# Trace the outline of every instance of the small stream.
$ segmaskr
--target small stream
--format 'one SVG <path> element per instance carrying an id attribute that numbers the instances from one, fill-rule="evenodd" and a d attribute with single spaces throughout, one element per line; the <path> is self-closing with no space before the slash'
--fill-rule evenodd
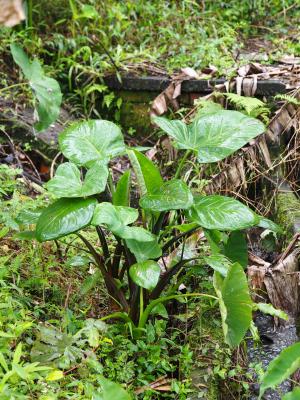
<path id="1" fill-rule="evenodd" d="M 259 331 L 261 342 L 256 344 L 252 339 L 247 342 L 247 352 L 249 364 L 252 363 L 262 363 L 263 369 L 265 370 L 271 361 L 284 349 L 299 340 L 296 327 L 294 321 L 288 322 L 283 326 L 275 327 L 273 317 L 258 312 L 254 320 L 254 321 Z M 282 395 L 292 390 L 292 386 L 291 382 L 287 380 L 280 385 L 276 390 L 267 390 L 262 398 L 265 400 L 281 400 Z M 254 383 L 251 388 L 251 394 L 248 400 L 257 400 L 259 392 L 259 383 Z"/>

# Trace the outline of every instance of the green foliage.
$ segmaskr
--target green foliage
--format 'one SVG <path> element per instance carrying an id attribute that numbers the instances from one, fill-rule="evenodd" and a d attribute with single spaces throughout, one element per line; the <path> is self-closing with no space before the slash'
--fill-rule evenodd
<path id="1" fill-rule="evenodd" d="M 107 162 L 124 152 L 125 147 L 121 131 L 116 125 L 108 121 L 92 120 L 74 124 L 60 134 L 59 143 L 62 153 L 72 161 L 59 166 L 54 177 L 46 186 L 58 197 L 64 196 L 43 210 L 37 220 L 35 234 L 38 241 L 56 240 L 90 226 L 95 226 L 101 248 L 95 247 L 82 233 L 78 234 L 103 277 L 108 293 L 121 307 L 121 311 L 111 315 L 125 320 L 136 338 L 140 338 L 153 309 L 170 300 L 192 296 L 210 298 L 208 294 L 195 293 L 179 294 L 176 285 L 172 287 L 172 278 L 191 260 L 199 259 L 197 252 L 191 250 L 189 257 L 187 240 L 197 229 L 209 229 L 208 235 L 214 254 L 223 252 L 227 258 L 207 258 L 208 264 L 225 276 L 224 281 L 215 271 L 216 281 L 215 285 L 221 307 L 225 339 L 232 347 L 238 345 L 249 327 L 252 309 L 245 275 L 237 261 L 245 266 L 247 262 L 246 244 L 241 233 L 233 233 L 228 237 L 219 231 L 236 231 L 257 225 L 261 218 L 243 204 L 231 198 L 220 196 L 194 196 L 187 183 L 179 179 L 173 179 L 163 182 L 158 168 L 142 154 L 135 150 L 127 150 L 141 192 L 140 209 L 112 204 L 128 204 L 130 193 L 129 171 L 123 176 L 117 186 L 117 196 L 112 182 L 107 182 Z M 179 140 L 193 144 L 200 155 L 207 153 L 207 144 L 213 134 L 219 138 L 219 150 L 211 149 L 210 161 L 215 161 L 215 154 L 225 156 L 223 149 L 232 152 L 252 137 L 261 132 L 262 124 L 237 112 L 216 111 L 198 118 L 195 127 L 200 128 L 201 139 L 196 146 L 195 131 L 177 121 L 170 122 L 160 119 L 172 137 L 174 125 L 186 132 Z M 168 226 L 170 222 L 177 225 L 187 217 L 193 224 L 192 228 L 174 237 Z M 163 276 L 157 262 L 162 253 L 169 255 L 173 261 Z M 84 292 L 93 287 L 100 278 L 96 275 L 85 284 Z M 104 191 L 111 201 L 103 201 L 97 196 Z M 187 153 L 180 162 L 175 176 L 179 175 Z M 86 173 L 82 183 L 79 167 L 84 167 Z M 166 296 L 160 296 L 168 286 L 169 290 Z M 231 138 L 226 136 L 230 124 Z M 240 143 L 236 138 L 245 135 Z M 174 257 L 174 249 L 181 257 Z"/>
<path id="2" fill-rule="evenodd" d="M 256 214 L 243 204 L 236 200 L 231 198 L 218 195 L 213 195 L 209 196 L 195 196 L 193 205 L 188 212 L 188 217 L 191 222 L 195 222 L 203 227 L 207 229 L 215 229 L 223 231 L 230 230 L 234 231 L 235 230 L 245 229 L 258 224 L 259 218 Z"/>
<path id="3" fill-rule="evenodd" d="M 239 110 L 245 111 L 246 114 L 252 117 L 256 118 L 260 116 L 264 121 L 266 123 L 268 123 L 268 114 L 271 112 L 264 102 L 254 97 L 249 97 L 238 95 L 234 93 L 224 93 L 223 95 L 227 97 L 231 104 L 232 104 Z"/>
<path id="4" fill-rule="evenodd" d="M 62 96 L 58 82 L 52 78 L 50 78 L 46 75 L 39 62 L 35 59 L 31 62 L 21 47 L 14 43 L 11 43 L 11 52 L 15 62 L 18 64 L 34 93 L 38 102 L 36 109 L 40 121 L 34 126 L 38 131 L 42 131 L 49 127 L 54 122 L 55 122 L 59 115 Z"/>
<path id="5" fill-rule="evenodd" d="M 236 262 L 240 264 L 243 268 L 246 268 L 248 264 L 248 255 L 247 244 L 244 233 L 239 231 L 235 231 L 230 234 L 230 235 L 225 245 L 224 246 L 224 253 L 227 258 L 231 260 L 232 263 Z"/>
<path id="6" fill-rule="evenodd" d="M 226 343 L 233 347 L 237 346 L 241 341 L 249 328 L 252 320 L 252 314 L 253 304 L 250 297 L 247 279 L 242 268 L 238 263 L 233 263 L 229 269 L 224 280 L 218 272 L 214 272 L 214 286 L 218 295 L 222 320 L 222 324 Z"/>
<path id="7" fill-rule="evenodd" d="M 130 276 L 134 282 L 141 287 L 149 290 L 153 290 L 156 286 L 159 280 L 160 274 L 160 266 L 155 261 L 148 260 L 138 263 L 131 266 L 129 272 Z"/>
<path id="8" fill-rule="evenodd" d="M 298 400 L 300 397 L 300 389 L 299 387 L 295 387 L 292 392 L 290 392 L 286 394 L 282 397 L 282 400 Z"/>
<path id="9" fill-rule="evenodd" d="M 13 193 L 16 188 L 17 188 L 19 184 L 16 178 L 18 175 L 22 173 L 21 169 L 17 169 L 11 168 L 8 166 L 4 164 L 0 164 L 0 198 L 4 197 L 2 196 L 7 196 Z"/>
<path id="10" fill-rule="evenodd" d="M 124 383 L 133 382 L 142 386 L 158 378 L 159 374 L 171 373 L 176 369 L 169 356 L 164 360 L 166 346 L 170 344 L 170 338 L 164 341 L 166 322 L 154 315 L 167 316 L 165 305 L 172 301 L 186 302 L 190 299 L 201 298 L 201 307 L 214 307 L 219 304 L 225 341 L 231 347 L 238 347 L 251 324 L 254 306 L 251 300 L 244 270 L 240 263 L 246 265 L 246 245 L 241 230 L 266 222 L 245 205 L 232 198 L 194 194 L 188 176 L 180 177 L 181 169 L 188 157 L 188 152 L 180 161 L 175 176 L 164 182 L 156 165 L 135 149 L 127 149 L 135 180 L 130 179 L 130 170 L 123 175 L 116 186 L 108 172 L 108 164 L 116 157 L 125 155 L 125 145 L 120 128 L 111 122 L 102 120 L 90 120 L 73 124 L 59 135 L 60 151 L 71 160 L 59 166 L 54 177 L 47 183 L 42 210 L 38 199 L 23 208 L 13 220 L 27 239 L 33 236 L 40 242 L 55 240 L 56 251 L 51 243 L 33 245 L 41 251 L 46 250 L 52 255 L 48 264 L 60 270 L 59 285 L 69 284 L 66 296 L 57 295 L 64 306 L 63 323 L 47 309 L 45 323 L 36 326 L 36 340 L 27 342 L 32 365 L 53 368 L 46 378 L 42 373 L 35 378 L 39 392 L 44 380 L 54 383 L 51 389 L 56 396 L 58 387 L 67 399 L 74 395 L 71 388 L 81 382 L 80 397 L 90 399 L 100 396 L 110 396 L 108 390 L 121 392 L 120 396 L 128 397 L 120 386 L 106 380 Z M 228 119 L 217 117 L 224 111 L 216 112 L 199 117 L 198 124 L 210 117 L 217 123 L 210 125 L 211 132 L 204 128 L 197 146 L 198 155 L 204 153 L 211 133 L 220 134 L 221 138 L 219 154 L 223 154 L 223 147 L 231 144 L 232 139 L 224 140 L 222 132 L 228 131 Z M 102 319 L 85 317 L 90 309 L 89 296 L 98 291 L 111 301 L 112 314 L 98 313 Z M 214 269 L 214 286 L 216 295 L 212 294 L 212 283 L 203 286 L 198 293 L 188 283 L 186 293 L 178 290 L 189 276 L 205 274 L 208 265 Z M 47 297 L 43 268 L 38 263 L 32 266 L 34 273 L 28 286 Z M 118 355 L 108 356 L 107 346 L 115 347 L 116 336 L 109 334 L 110 330 L 118 329 L 119 342 L 126 343 L 127 356 L 121 351 L 123 359 L 111 360 Z M 230 112 L 232 137 L 241 130 L 240 123 L 245 116 L 237 112 Z M 67 310 L 71 290 L 77 300 L 76 308 L 82 318 L 77 318 Z M 170 389 L 184 398 L 188 391 L 188 384 L 174 382 Z M 64 275 L 70 271 L 81 275 L 81 283 L 73 288 Z M 209 245 L 205 244 L 205 258 L 197 240 L 200 230 L 205 232 Z M 133 182 L 139 186 L 140 199 L 131 203 Z M 109 328 L 102 322 L 109 319 L 122 319 L 122 324 Z M 185 142 L 192 143 L 194 133 L 185 128 Z M 278 311 L 266 307 L 266 312 L 278 315 Z M 150 399 L 155 389 L 144 395 Z M 259 122 L 253 120 L 253 126 L 261 126 Z M 128 361 L 129 367 L 124 369 L 124 360 Z M 75 364 L 77 371 L 69 377 Z M 190 358 L 189 351 L 185 349 L 186 359 Z M 157 340 L 149 354 L 149 347 Z M 136 368 L 139 378 L 134 378 Z M 45 308 L 49 304 L 43 300 Z"/>
<path id="11" fill-rule="evenodd" d="M 147 194 L 151 194 L 157 191 L 162 186 L 163 182 L 160 172 L 156 166 L 146 157 L 141 153 L 136 150 L 126 150 L 136 176 L 137 181 L 139 186 L 140 193 L 143 195 Z"/>
<path id="12" fill-rule="evenodd" d="M 95 199 L 91 198 L 84 199 L 82 198 L 74 199 L 70 202 L 66 197 L 62 199 L 58 200 L 47 208 L 43 210 L 36 224 L 36 236 L 37 240 L 42 241 L 53 240 L 74 232 L 88 225 L 91 221 L 96 204 Z"/>
<path id="13" fill-rule="evenodd" d="M 223 159 L 242 147 L 249 141 L 265 131 L 265 127 L 261 122 L 251 117 L 246 116 L 236 111 L 223 110 L 195 119 L 191 124 L 187 125 L 182 120 L 176 120 L 170 121 L 162 117 L 154 117 L 153 120 L 160 128 L 172 138 L 179 149 L 186 149 L 193 150 L 197 155 L 198 162 L 203 163 L 209 163 L 219 161 Z"/>
<path id="14" fill-rule="evenodd" d="M 281 227 L 272 221 L 266 218 L 262 217 L 260 217 L 259 221 L 258 226 L 271 231 L 275 233 L 283 233 L 283 231 Z"/>
<path id="15" fill-rule="evenodd" d="M 204 257 L 204 259 L 205 263 L 211 267 L 211 268 L 219 273 L 224 277 L 226 277 L 229 268 L 231 263 L 230 262 L 223 254 L 211 254 L 210 256 Z"/>
<path id="16" fill-rule="evenodd" d="M 151 193 L 144 196 L 140 199 L 140 205 L 143 209 L 150 210 L 154 212 L 158 212 L 181 209 L 189 209 L 193 203 L 193 197 L 191 192 L 186 184 L 182 181 L 178 179 L 174 179 L 163 183 L 163 185 Z"/>
<path id="17" fill-rule="evenodd" d="M 277 100 L 281 100 L 288 103 L 292 104 L 296 106 L 300 106 L 300 101 L 298 100 L 294 97 L 290 95 L 286 94 L 279 94 L 273 97 L 275 98 L 273 99 Z"/>
<path id="18" fill-rule="evenodd" d="M 299 46 L 293 31 L 299 18 L 299 12 L 293 0 L 252 1 L 240 4 L 236 0 L 228 2 L 199 2 L 182 0 L 174 2 L 162 2 L 155 0 L 150 2 L 109 0 L 104 2 L 91 0 L 87 3 L 79 0 L 52 0 L 50 4 L 47 0 L 31 1 L 32 7 L 28 14 L 27 27 L 20 25 L 13 30 L 1 29 L 1 48 L 5 54 L 11 40 L 26 47 L 31 55 L 37 56 L 48 64 L 51 75 L 60 81 L 67 98 L 76 109 L 80 108 L 86 117 L 107 117 L 107 110 L 116 121 L 120 121 L 120 108 L 122 100 L 108 90 L 102 79 L 105 74 L 113 72 L 119 74 L 123 67 L 137 63 L 139 69 L 144 67 L 144 62 L 157 62 L 169 72 L 188 66 L 196 69 L 205 68 L 211 65 L 217 67 L 219 76 L 231 76 L 237 65 L 248 63 L 253 50 L 248 48 L 248 37 L 264 36 L 264 46 L 258 45 L 258 55 L 266 56 L 265 48 L 268 47 L 269 62 L 278 61 L 282 55 L 290 54 L 299 55 Z M 174 32 L 174 21 L 178 28 Z"/>
<path id="19" fill-rule="evenodd" d="M 125 148 L 121 131 L 116 125 L 109 121 L 97 120 L 90 120 L 88 121 L 76 123 L 63 131 L 59 136 L 59 145 L 62 152 L 70 161 L 79 166 L 84 166 L 91 167 L 94 162 L 100 162 L 106 165 L 110 159 L 124 152 Z"/>
<path id="20" fill-rule="evenodd" d="M 272 360 L 262 378 L 261 382 L 259 399 L 261 399 L 265 391 L 269 388 L 274 388 L 286 379 L 298 369 L 300 365 L 300 343 L 296 343 L 284 349 L 274 360 Z"/>
<path id="21" fill-rule="evenodd" d="M 112 201 L 115 206 L 129 206 L 130 200 L 130 185 L 131 175 L 130 171 L 126 171 L 122 176 L 118 182 L 117 186 L 113 194 Z"/>
<path id="22" fill-rule="evenodd" d="M 258 310 L 266 314 L 272 315 L 272 316 L 283 319 L 284 320 L 288 320 L 288 317 L 286 313 L 281 310 L 275 309 L 271 304 L 261 303 L 256 303 L 254 306 L 254 310 Z"/>
<path id="23" fill-rule="evenodd" d="M 101 385 L 102 391 L 101 396 L 102 400 L 109 400 L 115 398 L 115 399 L 124 400 L 131 400 L 132 398 L 129 394 L 125 392 L 125 391 L 119 384 L 112 382 L 105 378 L 101 376 L 99 380 Z"/>
<path id="24" fill-rule="evenodd" d="M 83 182 L 81 180 L 79 167 L 72 163 L 68 162 L 60 165 L 57 169 L 55 177 L 48 182 L 46 186 L 49 192 L 51 192 L 57 197 L 87 197 L 104 191 L 106 186 L 108 175 L 108 171 L 107 167 L 99 162 L 95 162 L 87 172 Z"/>

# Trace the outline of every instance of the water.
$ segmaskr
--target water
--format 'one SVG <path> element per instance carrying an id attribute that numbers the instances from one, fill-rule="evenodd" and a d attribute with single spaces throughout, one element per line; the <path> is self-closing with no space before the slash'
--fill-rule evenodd
<path id="1" fill-rule="evenodd" d="M 258 312 L 254 322 L 259 331 L 261 339 L 261 343 L 255 344 L 252 339 L 247 342 L 248 348 L 247 350 L 249 363 L 257 363 L 261 362 L 264 370 L 265 370 L 269 363 L 284 349 L 299 340 L 296 329 L 296 326 L 293 321 L 286 323 L 286 325 L 275 328 L 274 324 L 273 317 L 259 313 Z M 263 397 L 264 400 L 281 400 L 282 395 L 292 390 L 292 385 L 290 381 L 285 381 L 275 390 L 270 390 L 266 391 Z M 252 384 L 249 400 L 258 400 L 259 384 Z"/>

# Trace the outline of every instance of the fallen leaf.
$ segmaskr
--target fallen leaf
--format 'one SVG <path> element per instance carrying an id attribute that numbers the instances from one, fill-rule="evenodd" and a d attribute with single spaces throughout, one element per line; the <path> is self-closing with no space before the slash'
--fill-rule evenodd
<path id="1" fill-rule="evenodd" d="M 26 18 L 25 17 L 24 11 L 22 5 L 22 0 L 0 0 L 0 25 L 3 25 L 7 27 L 12 27 L 16 25 Z"/>

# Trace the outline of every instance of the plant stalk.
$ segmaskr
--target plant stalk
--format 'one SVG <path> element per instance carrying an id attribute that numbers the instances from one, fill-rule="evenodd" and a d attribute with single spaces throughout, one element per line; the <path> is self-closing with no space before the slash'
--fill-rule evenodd
<path id="1" fill-rule="evenodd" d="M 144 292 L 142 286 L 140 289 L 140 309 L 139 324 L 140 322 L 141 321 L 144 310 Z"/>
<path id="2" fill-rule="evenodd" d="M 29 84 L 25 82 L 21 83 L 19 83 L 8 86 L 0 89 L 0 93 L 4 92 L 13 88 L 18 87 L 26 86 Z"/>
<path id="3" fill-rule="evenodd" d="M 184 155 L 181 159 L 178 167 L 175 174 L 174 179 L 175 179 L 179 178 L 180 174 L 185 162 L 188 157 L 192 152 L 192 150 L 186 150 L 185 154 Z"/>
<path id="4" fill-rule="evenodd" d="M 33 26 L 33 0 L 27 0 L 27 28 L 32 28 Z"/>
<path id="5" fill-rule="evenodd" d="M 149 304 L 145 309 L 139 323 L 138 328 L 142 329 L 144 328 L 147 321 L 151 312 L 155 306 L 161 303 L 174 299 L 178 299 L 184 297 L 203 297 L 210 298 L 218 301 L 218 297 L 211 295 L 203 293 L 185 293 L 187 294 L 172 295 L 159 298 L 152 301 Z"/>

